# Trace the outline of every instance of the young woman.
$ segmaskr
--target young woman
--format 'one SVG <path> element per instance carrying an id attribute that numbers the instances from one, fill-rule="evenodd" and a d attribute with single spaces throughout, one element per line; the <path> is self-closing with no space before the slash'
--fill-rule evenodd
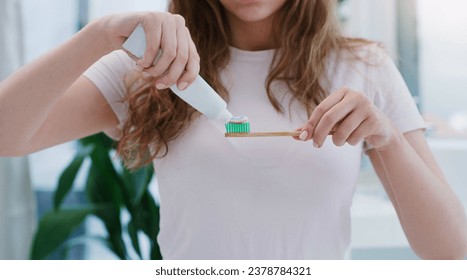
<path id="1" fill-rule="evenodd" d="M 464 209 L 448 185 L 424 138 L 425 126 L 396 67 L 377 45 L 364 41 L 345 38 L 340 34 L 335 14 L 335 0 L 217 0 L 195 1 L 173 0 L 170 7 L 171 13 L 146 13 L 113 15 L 96 20 L 63 45 L 14 74 L 0 85 L 0 154 L 4 156 L 22 155 L 102 131 L 119 140 L 119 152 L 132 168 L 153 161 L 160 187 L 161 214 L 159 242 L 165 259 L 342 259 L 350 241 L 350 209 L 363 151 L 367 153 L 393 204 L 412 248 L 422 258 L 461 259 L 467 253 L 467 226 Z M 228 103 L 229 110 L 235 114 L 248 116 L 254 130 L 275 131 L 297 129 L 301 132 L 298 138 L 244 139 L 225 138 L 223 124 L 205 118 L 167 89 L 175 83 L 181 90 L 188 86 L 199 72 Z M 136 62 L 119 48 L 140 21 L 149 39 L 144 58 Z M 163 49 L 163 56 L 153 65 L 158 49 Z"/>

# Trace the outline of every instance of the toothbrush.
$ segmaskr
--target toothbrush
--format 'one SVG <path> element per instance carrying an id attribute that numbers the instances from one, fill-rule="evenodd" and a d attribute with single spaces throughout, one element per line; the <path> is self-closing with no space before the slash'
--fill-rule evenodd
<path id="1" fill-rule="evenodd" d="M 248 122 L 248 118 L 244 117 L 233 117 L 229 122 L 225 124 L 226 130 L 225 137 L 272 137 L 287 136 L 298 137 L 301 133 L 298 131 L 293 131 L 271 132 L 250 132 L 250 123 Z"/>
<path id="2" fill-rule="evenodd" d="M 258 132 L 238 133 L 233 133 L 229 132 L 225 133 L 225 137 L 277 137 L 282 136 L 299 137 L 300 133 L 299 131 L 286 131 L 282 132 Z"/>

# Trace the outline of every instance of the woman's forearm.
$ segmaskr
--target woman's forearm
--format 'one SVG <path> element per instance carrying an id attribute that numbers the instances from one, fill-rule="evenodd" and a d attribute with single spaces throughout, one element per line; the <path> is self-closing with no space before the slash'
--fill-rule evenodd
<path id="1" fill-rule="evenodd" d="M 464 208 L 439 172 L 423 156 L 423 152 L 417 152 L 413 147 L 414 143 L 410 143 L 400 132 L 396 140 L 382 150 L 371 150 L 369 154 L 374 166 L 395 206 L 404 231 L 413 249 L 420 257 L 430 259 L 453 259 L 464 258 L 467 252 L 467 226 Z"/>
<path id="2" fill-rule="evenodd" d="M 22 68 L 0 84 L 0 149 L 10 154 L 15 150 L 21 150 L 28 142 L 44 121 L 58 99 L 85 70 L 101 57 L 112 50 L 111 45 L 106 39 L 98 21 L 89 25 L 61 46 Z"/>

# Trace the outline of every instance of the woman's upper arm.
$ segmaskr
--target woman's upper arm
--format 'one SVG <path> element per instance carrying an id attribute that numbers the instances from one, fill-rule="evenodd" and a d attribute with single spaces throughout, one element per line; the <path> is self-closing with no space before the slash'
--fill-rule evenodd
<path id="1" fill-rule="evenodd" d="M 126 105 L 121 101 L 125 96 L 127 91 L 125 81 L 126 74 L 134 69 L 135 63 L 127 54 L 122 51 L 115 51 L 103 57 L 96 62 L 79 77 L 66 92 L 62 95 L 48 115 L 46 120 L 34 136 L 33 136 L 28 149 L 25 153 L 29 153 L 62 143 L 91 135 L 103 131 L 115 138 L 120 137 L 119 132 L 118 125 L 126 121 Z"/>
<path id="2" fill-rule="evenodd" d="M 84 76 L 80 76 L 76 81 L 61 97 L 53 107 L 46 120 L 37 132 L 32 138 L 28 150 L 23 152 L 27 154 L 47 148 L 56 145 L 84 137 L 109 129 L 116 128 L 119 123 L 119 120 L 106 100 L 94 83 Z"/>

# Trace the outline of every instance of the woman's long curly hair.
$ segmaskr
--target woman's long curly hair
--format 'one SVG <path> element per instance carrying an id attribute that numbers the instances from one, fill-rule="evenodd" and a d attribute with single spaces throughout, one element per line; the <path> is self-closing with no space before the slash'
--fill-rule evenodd
<path id="1" fill-rule="evenodd" d="M 279 112 L 284 111 L 272 92 L 271 86 L 274 81 L 280 80 L 285 82 L 296 99 L 302 103 L 310 114 L 314 107 L 322 101 L 327 95 L 325 88 L 322 84 L 328 58 L 331 53 L 344 49 L 350 50 L 353 41 L 342 36 L 336 10 L 337 0 L 287 0 L 273 22 L 273 41 L 277 48 L 266 84 L 267 93 L 272 106 Z M 199 114 L 169 90 L 157 90 L 154 86 L 155 78 L 146 78 L 140 73 L 127 78 L 128 96 L 124 101 L 129 104 L 129 119 L 124 125 L 118 147 L 118 151 L 129 168 L 136 168 L 149 163 L 157 157 L 164 157 L 168 152 L 168 143 L 179 136 Z M 172 0 L 168 11 L 183 16 L 200 56 L 201 65 L 200 74 L 224 99 L 228 100 L 228 93 L 221 81 L 219 73 L 229 60 L 230 31 L 225 11 L 219 0 Z"/>

